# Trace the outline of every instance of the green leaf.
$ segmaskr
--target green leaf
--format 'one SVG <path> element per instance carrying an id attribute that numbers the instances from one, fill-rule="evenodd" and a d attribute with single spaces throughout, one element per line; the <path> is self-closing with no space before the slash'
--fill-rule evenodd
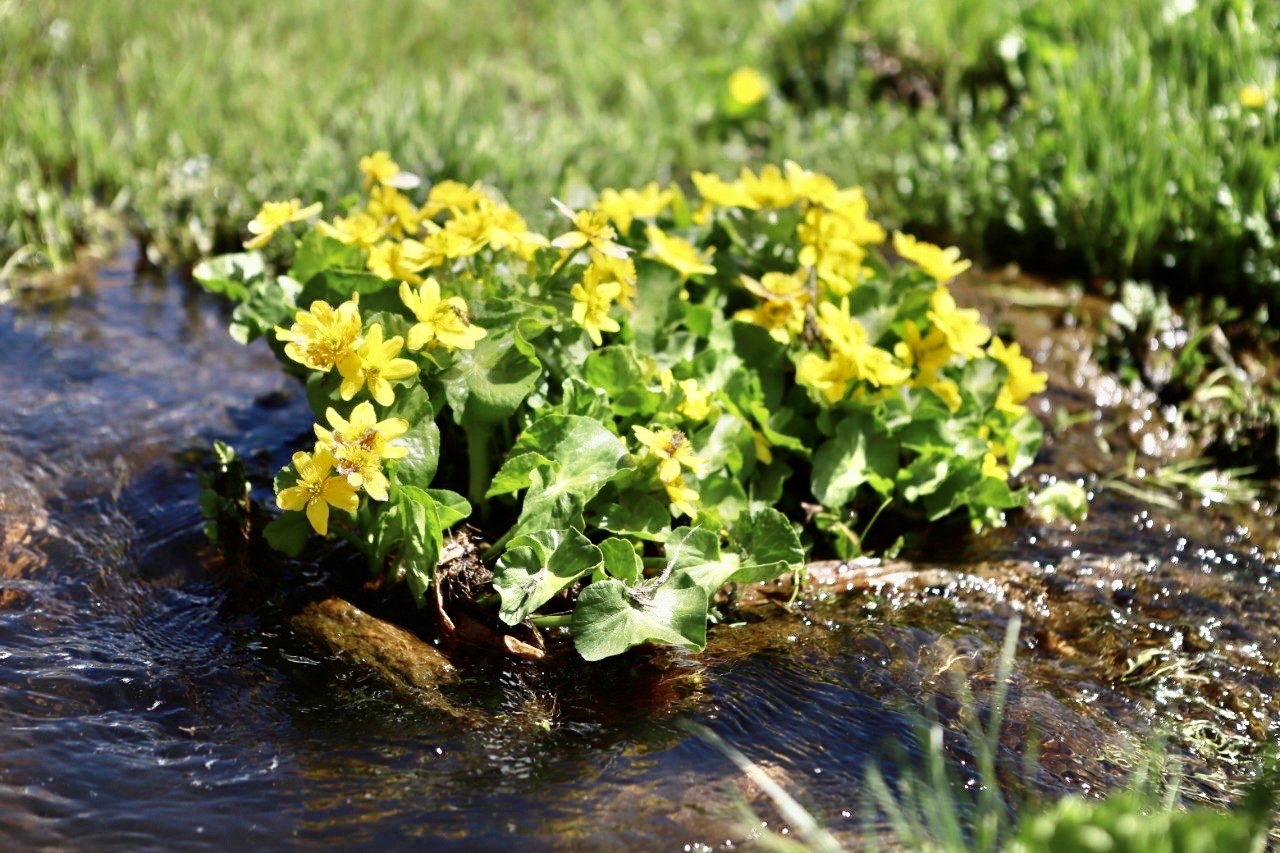
<path id="1" fill-rule="evenodd" d="M 501 599 L 500 618 L 509 625 L 519 624 L 568 585 L 601 565 L 602 552 L 580 532 L 572 529 L 538 530 L 537 532 L 513 538 L 497 564 L 493 584 Z"/>
<path id="2" fill-rule="evenodd" d="M 666 506 L 650 493 L 623 489 L 613 500 L 603 502 L 599 501 L 592 505 L 592 523 L 601 529 L 646 540 L 657 541 L 664 539 L 669 531 L 671 516 Z"/>
<path id="3" fill-rule="evenodd" d="M 608 395 L 611 408 L 616 415 L 623 417 L 635 415 L 649 416 L 655 412 L 662 397 L 648 388 L 647 377 L 651 373 L 641 362 L 640 357 L 632 346 L 615 345 L 596 349 L 586 359 L 582 375 L 585 382 L 603 390 Z"/>
<path id="4" fill-rule="evenodd" d="M 789 571 L 797 570 L 802 567 L 804 560 L 804 550 L 796 530 L 781 512 L 768 508 L 740 521 L 731 530 L 731 540 L 740 554 L 741 568 L 731 578 L 735 582 L 755 583 L 771 580 Z"/>
<path id="5" fill-rule="evenodd" d="M 298 558 L 312 530 L 304 512 L 286 512 L 263 527 L 263 536 L 272 548 L 292 558 Z"/>
<path id="6" fill-rule="evenodd" d="M 672 570 L 674 578 L 677 574 L 687 577 L 703 591 L 708 600 L 740 570 L 742 564 L 738 554 L 722 554 L 718 534 L 702 527 L 685 527 L 676 530 L 668 537 L 665 548 L 668 569 Z"/>
<path id="7" fill-rule="evenodd" d="M 656 352 L 665 348 L 661 345 L 664 338 L 669 335 L 682 313 L 681 302 L 677 297 L 682 285 L 677 273 L 673 269 L 650 259 L 638 258 L 636 262 L 638 281 L 635 308 L 630 319 L 630 327 L 636 347 L 643 352 Z"/>
<path id="8" fill-rule="evenodd" d="M 408 450 L 407 456 L 394 461 L 394 474 L 397 482 L 426 490 L 431 483 L 438 467 L 440 447 L 440 435 L 438 427 L 434 420 L 429 399 L 424 389 L 417 385 L 401 390 L 393 406 L 378 417 L 401 417 L 409 422 L 411 428 L 394 442 Z"/>
<path id="9" fill-rule="evenodd" d="M 630 541 L 615 537 L 610 537 L 601 542 L 599 547 L 602 555 L 604 569 L 613 577 L 633 586 L 641 579 L 643 572 L 643 562 Z"/>
<path id="10" fill-rule="evenodd" d="M 364 251 L 354 244 L 349 245 L 325 235 L 316 229 L 311 229 L 304 235 L 297 248 L 290 273 L 298 281 L 305 285 L 316 274 L 329 269 L 363 272 L 365 266 Z"/>
<path id="11" fill-rule="evenodd" d="M 425 594 L 433 580 L 443 546 L 442 530 L 435 500 L 424 490 L 411 486 L 398 486 L 393 497 L 396 506 L 388 515 L 389 532 L 393 541 L 397 558 L 396 568 L 404 569 L 406 582 L 418 605 L 423 604 Z"/>
<path id="12" fill-rule="evenodd" d="M 632 468 L 631 458 L 620 439 L 593 418 L 549 413 L 531 424 L 520 437 L 512 451 L 514 460 L 524 453 L 537 452 L 547 459 L 526 471 L 529 483 L 521 514 L 516 527 L 517 533 L 581 525 L 582 512 L 586 505 L 618 472 Z M 504 488 L 518 481 L 513 472 L 500 470 L 498 479 Z M 520 460 L 515 464 L 523 467 L 529 460 Z"/>
<path id="13" fill-rule="evenodd" d="M 332 407 L 341 412 L 350 405 L 342 400 L 339 393 L 341 377 L 335 369 L 324 373 L 312 372 L 308 375 L 306 385 L 306 397 L 317 422 L 329 429 L 325 414 L 327 409 Z"/>
<path id="14" fill-rule="evenodd" d="M 471 505 L 464 497 L 457 493 L 446 489 L 426 489 L 427 493 L 436 501 L 436 508 L 440 527 L 442 531 L 448 529 L 458 522 L 470 516 L 472 511 Z"/>
<path id="15" fill-rule="evenodd" d="M 322 300 L 335 307 L 349 300 L 356 294 L 360 294 L 360 308 L 362 312 L 378 310 L 404 310 L 398 295 L 399 282 L 391 279 L 385 279 L 368 272 L 333 269 L 325 269 L 317 272 L 303 285 L 298 304 L 305 307 L 310 306 L 313 301 Z"/>
<path id="16" fill-rule="evenodd" d="M 265 277 L 265 269 L 262 254 L 257 252 L 227 254 L 208 259 L 196 265 L 191 274 L 206 291 L 224 295 L 237 302 L 243 302 L 249 297 L 251 285 Z"/>
<path id="17" fill-rule="evenodd" d="M 537 451 L 519 452 L 519 442 L 491 481 L 485 497 L 493 497 L 517 492 L 530 486 L 532 471 L 541 466 L 548 466 L 552 464 L 550 459 Z"/>
<path id="18" fill-rule="evenodd" d="M 813 461 L 812 486 L 814 494 L 823 505 L 833 508 L 844 506 L 853 500 L 859 487 L 865 482 L 883 496 L 891 495 L 898 464 L 898 444 L 868 413 L 856 412 L 841 421 L 837 427 L 835 436 L 818 448 Z"/>
<path id="19" fill-rule="evenodd" d="M 525 324 L 517 322 L 513 325 L 486 326 L 488 334 L 478 342 L 472 351 L 456 351 L 453 365 L 440 376 L 456 421 L 469 424 L 495 423 L 513 415 L 537 385 L 542 372 L 542 365 L 525 336 L 524 326 L 541 331 L 541 323 Z"/>
<path id="20" fill-rule="evenodd" d="M 287 326 L 291 324 L 297 310 L 296 301 L 299 289 L 296 280 L 283 276 L 272 279 L 256 279 L 249 284 L 246 297 L 233 311 L 229 330 L 231 337 L 239 343 L 246 344 L 271 331 L 275 325 Z"/>
<path id="21" fill-rule="evenodd" d="M 674 576 L 654 591 L 632 590 L 620 580 L 608 579 L 590 584 L 580 592 L 572 619 L 572 631 L 576 648 L 585 660 L 594 661 L 620 654 L 637 645 L 648 642 L 660 642 L 700 652 L 705 647 L 708 598 L 705 592 L 688 576 Z"/>

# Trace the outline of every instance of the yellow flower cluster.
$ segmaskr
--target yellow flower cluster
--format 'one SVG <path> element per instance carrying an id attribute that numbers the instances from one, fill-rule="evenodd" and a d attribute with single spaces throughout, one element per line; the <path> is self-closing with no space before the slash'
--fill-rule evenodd
<path id="1" fill-rule="evenodd" d="M 704 223 L 718 212 L 796 209 L 797 270 L 766 272 L 759 280 L 741 275 L 742 287 L 757 300 L 754 307 L 737 310 L 734 318 L 764 327 L 777 342 L 802 346 L 796 365 L 796 380 L 821 401 L 831 405 L 866 390 L 905 386 L 926 389 L 940 397 L 953 412 L 962 404 L 959 385 L 941 373 L 947 366 L 989 356 L 1004 365 L 1008 375 L 996 408 L 1015 416 L 1026 411 L 1021 402 L 1044 387 L 1045 374 L 1036 372 L 1014 344 L 1008 347 L 993 337 L 976 310 L 959 308 L 947 284 L 971 266 L 956 247 L 940 247 L 900 232 L 893 233 L 893 251 L 936 283 L 921 316 L 907 317 L 896 324 L 851 316 L 848 297 L 877 274 L 868 263 L 868 247 L 886 242 L 887 231 L 869 215 L 868 203 L 860 187 L 840 187 L 830 178 L 788 161 L 782 167 L 766 166 L 757 174 L 743 167 L 737 180 L 727 181 L 713 174 L 693 173 L 692 180 L 703 201 L 694 219 Z M 874 341 L 863 319 L 870 320 L 879 333 Z"/>
<path id="2" fill-rule="evenodd" d="M 696 455 L 684 433 L 670 428 L 660 428 L 656 431 L 640 426 L 633 426 L 632 430 L 645 452 L 658 460 L 657 475 L 668 496 L 672 514 L 694 517 L 697 513 L 698 492 L 685 481 L 682 471 L 687 468 L 696 475 L 702 473 L 707 461 Z"/>
<path id="3" fill-rule="evenodd" d="M 382 326 L 374 322 L 365 333 L 358 308 L 358 293 L 335 309 L 323 300 L 314 301 L 308 310 L 297 310 L 294 324 L 288 329 L 275 327 L 276 340 L 285 341 L 285 355 L 314 371 L 327 372 L 336 367 L 342 378 L 340 393 L 343 400 L 350 400 L 365 387 L 380 405 L 389 406 L 394 402 L 394 390 L 390 383 L 416 377 L 419 368 L 413 361 L 398 357 L 405 342 L 397 335 L 385 340 Z"/>
<path id="4" fill-rule="evenodd" d="M 350 513 L 356 510 L 361 489 L 375 500 L 387 500 L 389 483 L 382 469 L 383 460 L 403 458 L 408 450 L 391 442 L 408 431 L 409 425 L 403 418 L 390 418 L 379 421 L 370 402 L 364 401 L 354 408 L 348 421 L 330 407 L 325 415 L 332 430 L 316 424 L 314 428 L 318 440 L 313 453 L 299 452 L 291 459 L 297 476 L 296 485 L 280 490 L 276 504 L 285 511 L 304 511 L 314 530 L 322 536 L 327 534 L 330 506 Z"/>

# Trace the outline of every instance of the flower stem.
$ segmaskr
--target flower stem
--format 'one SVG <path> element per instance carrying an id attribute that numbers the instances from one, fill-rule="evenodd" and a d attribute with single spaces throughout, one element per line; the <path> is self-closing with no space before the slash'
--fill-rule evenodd
<path id="1" fill-rule="evenodd" d="M 478 508 L 482 519 L 488 520 L 488 502 L 484 499 L 491 480 L 489 461 L 489 430 L 487 425 L 471 424 L 465 427 L 469 468 L 468 498 L 474 508 Z"/>

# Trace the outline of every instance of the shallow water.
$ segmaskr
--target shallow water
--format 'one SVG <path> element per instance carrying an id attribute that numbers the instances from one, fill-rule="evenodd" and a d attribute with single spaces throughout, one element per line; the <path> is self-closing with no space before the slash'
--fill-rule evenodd
<path id="1" fill-rule="evenodd" d="M 1185 677 L 1213 670 L 1243 691 L 1272 692 L 1279 620 L 1267 583 L 1280 582 L 1274 567 L 1244 536 L 1233 540 L 1196 515 L 1157 520 L 1140 505 L 1107 497 L 1079 532 L 1025 525 L 978 539 L 966 553 L 938 547 L 931 581 L 880 592 L 816 593 L 793 613 L 764 603 L 742 624 L 716 628 L 705 656 L 660 653 L 553 675 L 528 666 L 476 663 L 455 695 L 483 721 L 467 726 L 397 703 L 362 676 L 330 665 L 286 628 L 297 590 L 323 581 L 317 569 L 285 564 L 259 567 L 289 578 L 250 595 L 227 579 L 204 542 L 191 460 L 217 436 L 228 440 L 260 471 L 281 463 L 310 422 L 305 402 L 262 344 L 245 348 L 230 341 L 220 305 L 179 282 L 136 279 L 127 256 L 99 269 L 95 281 L 62 297 L 0 306 L 0 631 L 0 835 L 10 847 L 164 848 L 264 844 L 426 844 L 460 849 L 741 845 L 762 828 L 783 829 L 766 798 L 685 723 L 702 723 L 738 747 L 850 845 L 858 840 L 864 769 L 874 761 L 888 773 L 918 754 L 910 735 L 925 712 L 944 721 L 952 755 L 971 758 L 962 731 L 957 673 L 982 700 L 1008 616 L 1019 610 L 1029 619 L 1015 671 L 1004 746 L 1014 767 L 1029 744 L 1044 756 L 1032 784 L 1045 791 L 1101 790 L 1121 779 L 1152 719 L 1182 713 L 1174 670 L 1122 679 L 1127 641 L 1169 648 L 1157 661 L 1186 661 Z M 1276 714 L 1268 695 L 1248 707 L 1218 703 L 1239 719 L 1224 728 L 1274 738 Z M 1208 643 L 1189 657 L 1206 623 L 1246 655 Z M 1175 596 L 1160 627 L 1148 624 L 1161 596 L 1143 577 Z M 1204 782 L 1209 799 L 1222 794 L 1217 778 Z"/>

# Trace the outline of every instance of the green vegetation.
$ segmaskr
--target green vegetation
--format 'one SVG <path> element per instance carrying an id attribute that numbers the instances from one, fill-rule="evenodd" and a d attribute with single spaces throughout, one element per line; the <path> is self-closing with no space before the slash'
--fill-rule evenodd
<path id="1" fill-rule="evenodd" d="M 1239 0 L 1038 3 L 1031 0 L 901 3 L 884 0 L 794 0 L 756 4 L 504 3 L 473 16 L 448 3 L 355 3 L 335 27 L 329 4 L 171 3 L 22 3 L 0 2 L 0 94 L 0 253 L 10 269 L 63 263 L 121 216 L 147 241 L 155 261 L 190 259 L 235 246 L 259 199 L 296 194 L 333 204 L 354 190 L 346 165 L 356 153 L 384 148 L 427 177 L 441 175 L 503 187 L 516 207 L 531 210 L 553 195 L 576 205 L 589 190 L 658 178 L 683 180 L 694 167 L 718 171 L 790 158 L 863 186 L 887 223 L 934 235 L 997 261 L 1020 260 L 1053 273 L 1144 277 L 1235 292 L 1237 299 L 1274 294 L 1280 271 L 1274 212 L 1280 205 L 1275 57 L 1280 53 L 1280 6 Z M 737 106 L 728 95 L 730 74 L 743 63 L 761 70 L 769 92 L 760 104 Z"/>
<path id="2" fill-rule="evenodd" d="M 725 583 L 760 583 L 801 569 L 805 555 L 799 533 L 847 556 L 860 552 L 853 524 L 886 508 L 933 520 L 964 512 L 974 524 L 997 524 L 1026 498 L 1008 480 L 1032 462 L 1041 440 L 1040 424 L 1023 403 L 1046 385 L 1016 344 L 1006 344 L 952 296 L 947 284 L 970 265 L 959 254 L 895 232 L 893 247 L 908 262 L 890 267 L 877 247 L 889 240 L 860 191 L 788 162 L 731 181 L 695 171 L 700 199 L 652 182 L 641 189 L 605 190 L 582 212 L 554 202 L 563 217 L 553 240 L 529 229 L 524 219 L 484 185 L 442 180 L 415 196 L 420 180 L 378 151 L 360 160 L 366 193 L 330 221 L 318 220 L 293 247 L 288 275 L 275 275 L 260 253 L 295 223 L 316 218 L 321 205 L 268 201 L 249 224 L 251 252 L 216 257 L 194 270 L 203 285 L 236 301 L 231 333 L 244 342 L 266 335 L 287 368 L 304 376 L 316 422 L 314 451 L 299 450 L 276 478 L 277 504 L 287 512 L 263 531 L 272 545 L 296 556 L 311 532 L 344 538 L 366 556 L 375 575 L 404 580 L 420 605 L 437 581 L 446 530 L 475 511 L 487 533 L 496 537 L 492 604 L 505 625 L 569 626 L 582 657 L 595 661 L 649 641 L 703 649 L 708 612 Z M 440 448 L 465 448 L 465 463 Z"/>

